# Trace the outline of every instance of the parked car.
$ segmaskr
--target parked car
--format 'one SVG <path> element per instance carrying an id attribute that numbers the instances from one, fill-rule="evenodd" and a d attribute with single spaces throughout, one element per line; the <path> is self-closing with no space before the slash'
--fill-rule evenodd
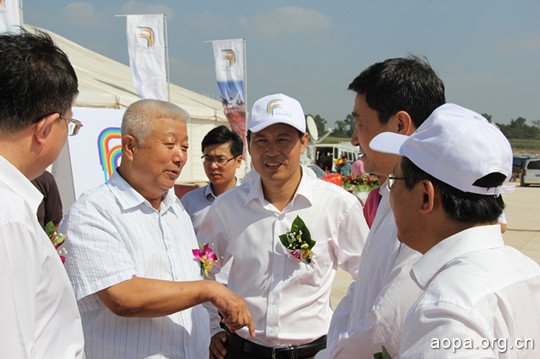
<path id="1" fill-rule="evenodd" d="M 528 186 L 532 184 L 540 184 L 540 159 L 528 159 L 525 163 L 522 169 L 520 178 L 520 182 L 521 186 Z"/>

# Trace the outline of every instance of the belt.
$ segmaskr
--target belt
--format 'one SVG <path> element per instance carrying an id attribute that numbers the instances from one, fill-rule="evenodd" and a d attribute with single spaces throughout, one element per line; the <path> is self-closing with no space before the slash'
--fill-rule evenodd
<path id="1" fill-rule="evenodd" d="M 326 335 L 310 343 L 280 348 L 275 348 L 263 346 L 252 342 L 241 337 L 234 333 L 227 332 L 227 346 L 228 350 L 235 349 L 240 352 L 262 358 L 277 359 L 295 359 L 310 358 L 326 347 Z"/>

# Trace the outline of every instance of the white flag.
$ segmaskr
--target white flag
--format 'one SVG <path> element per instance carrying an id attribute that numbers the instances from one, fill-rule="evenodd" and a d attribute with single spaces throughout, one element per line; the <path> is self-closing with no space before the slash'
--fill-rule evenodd
<path id="1" fill-rule="evenodd" d="M 19 32 L 19 27 L 22 23 L 21 18 L 20 0 L 0 0 L 0 33 L 8 32 Z"/>
<path id="2" fill-rule="evenodd" d="M 244 68 L 243 39 L 233 39 L 231 40 L 224 40 L 212 41 L 214 53 L 216 76 L 222 99 L 225 105 L 230 105 L 234 106 L 240 104 L 244 105 Z"/>
<path id="3" fill-rule="evenodd" d="M 138 93 L 141 98 L 148 98 L 162 100 L 168 100 L 165 52 L 164 15 L 160 14 L 157 15 L 127 15 L 127 35 L 130 64 L 133 80 Z"/>
<path id="4" fill-rule="evenodd" d="M 246 110 L 244 92 L 244 39 L 233 39 L 227 40 L 212 41 L 214 53 L 215 65 L 217 82 L 220 92 L 225 114 L 232 129 L 239 134 L 246 144 Z M 246 155 L 246 147 L 244 144 L 244 154 Z"/>

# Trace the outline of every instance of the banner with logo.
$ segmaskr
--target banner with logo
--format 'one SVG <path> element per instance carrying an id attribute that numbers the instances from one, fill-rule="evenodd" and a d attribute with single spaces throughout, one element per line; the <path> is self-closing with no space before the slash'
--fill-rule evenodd
<path id="1" fill-rule="evenodd" d="M 214 54 L 217 83 L 220 91 L 221 98 L 226 116 L 232 129 L 240 135 L 245 143 L 246 135 L 246 115 L 244 91 L 244 83 L 245 79 L 244 68 L 244 39 L 233 39 L 231 40 L 224 40 L 212 41 Z"/>
<path id="2" fill-rule="evenodd" d="M 0 33 L 8 32 L 19 32 L 19 28 L 22 24 L 22 13 L 20 4 L 20 0 L 0 0 Z"/>
<path id="3" fill-rule="evenodd" d="M 127 33 L 128 49 L 130 61 L 130 66 L 134 83 L 140 97 L 168 101 L 166 59 L 165 51 L 164 14 L 157 14 L 155 15 L 127 15 Z"/>
<path id="4" fill-rule="evenodd" d="M 52 172 L 58 184 L 63 205 L 66 213 L 73 202 L 83 193 L 104 183 L 110 178 L 120 163 L 121 157 L 121 123 L 125 109 L 86 108 L 73 107 L 73 117 L 81 121 L 83 126 L 77 135 L 69 137 L 65 146 L 53 166 Z"/>

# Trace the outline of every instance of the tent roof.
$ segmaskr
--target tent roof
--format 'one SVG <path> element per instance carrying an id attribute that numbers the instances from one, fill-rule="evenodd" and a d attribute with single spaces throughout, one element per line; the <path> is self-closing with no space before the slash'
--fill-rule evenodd
<path id="1" fill-rule="evenodd" d="M 34 27 L 48 33 L 59 47 L 67 54 L 77 74 L 79 83 L 79 95 L 74 105 L 81 107 L 116 108 L 126 108 L 132 103 L 140 99 L 133 84 L 130 68 L 125 65 L 85 48 L 51 31 Z M 170 83 L 170 101 L 181 107 L 189 113 L 193 119 L 227 122 L 221 102 Z M 24 25 L 28 28 L 32 26 Z"/>

